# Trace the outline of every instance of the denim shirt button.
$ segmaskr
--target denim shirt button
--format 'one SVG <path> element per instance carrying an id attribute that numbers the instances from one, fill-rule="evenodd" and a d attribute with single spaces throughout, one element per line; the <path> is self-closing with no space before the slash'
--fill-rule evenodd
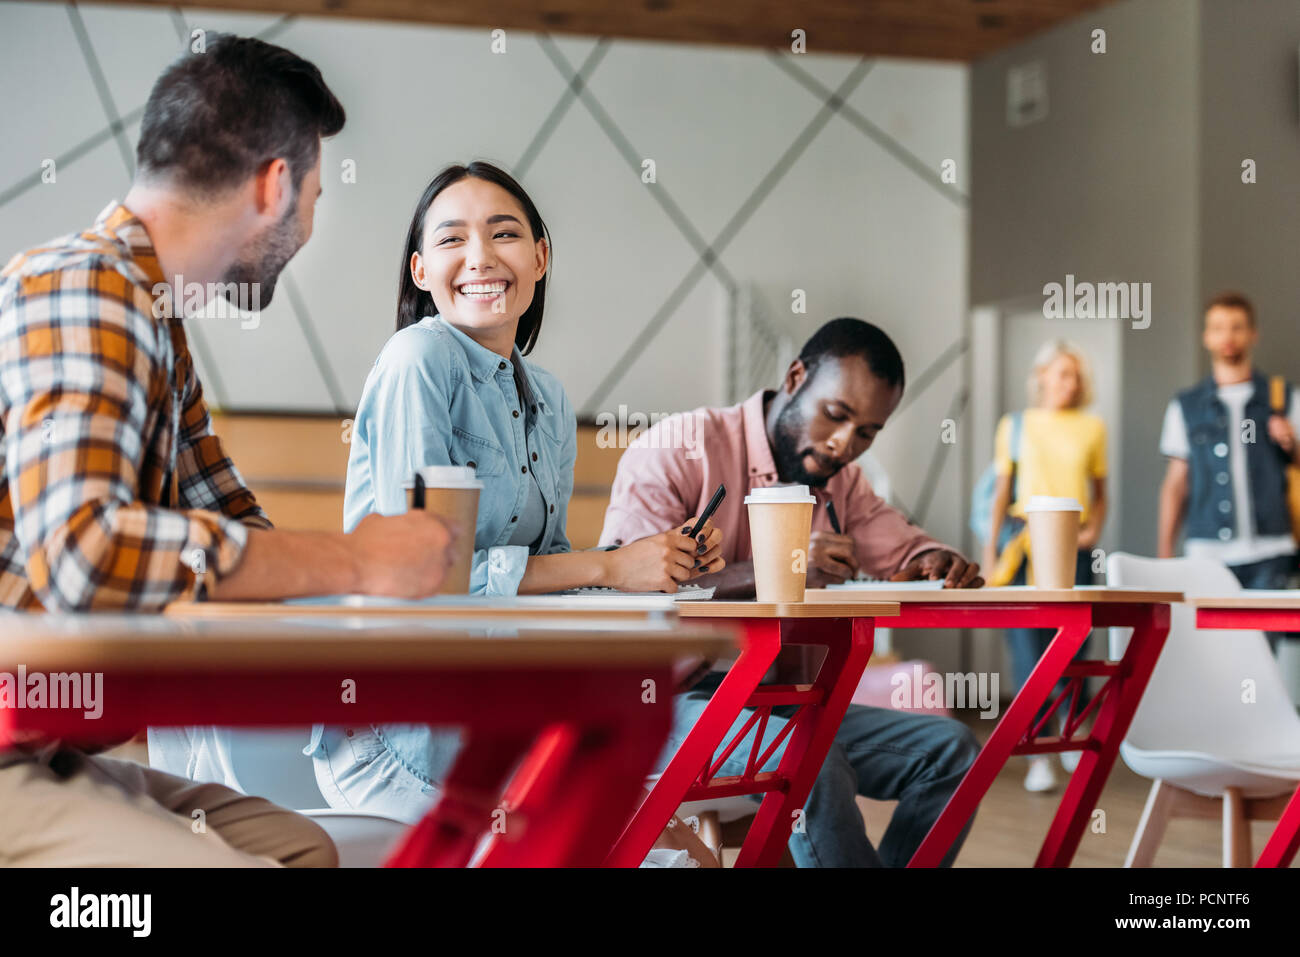
<path id="1" fill-rule="evenodd" d="M 1219 528 L 1218 536 L 1221 540 L 1226 541 L 1231 538 L 1232 534 L 1231 529 L 1225 527 Z"/>
<path id="2" fill-rule="evenodd" d="M 499 363 L 498 368 L 499 370 L 503 370 L 506 369 L 506 363 L 503 361 Z"/>
<path id="3" fill-rule="evenodd" d="M 476 468 L 477 466 L 475 461 L 471 460 L 467 462 L 467 466 L 470 468 Z"/>
<path id="4" fill-rule="evenodd" d="M 1214 454 L 1218 457 L 1222 458 L 1227 456 L 1228 452 L 1228 448 L 1225 443 L 1219 442 L 1214 447 Z"/>
<path id="5" fill-rule="evenodd" d="M 1230 477 L 1227 472 L 1221 472 L 1216 474 L 1216 480 L 1218 484 L 1223 485 L 1228 484 Z"/>
<path id="6" fill-rule="evenodd" d="M 555 506 L 552 503 L 549 507 L 549 511 L 553 514 L 555 510 Z"/>
<path id="7" fill-rule="evenodd" d="M 512 410 L 512 417 L 517 418 L 519 417 L 519 411 L 517 410 Z"/>
<path id="8" fill-rule="evenodd" d="M 1220 502 L 1218 507 L 1220 512 L 1225 514 L 1231 511 L 1232 506 L 1230 502 L 1226 500 Z"/>

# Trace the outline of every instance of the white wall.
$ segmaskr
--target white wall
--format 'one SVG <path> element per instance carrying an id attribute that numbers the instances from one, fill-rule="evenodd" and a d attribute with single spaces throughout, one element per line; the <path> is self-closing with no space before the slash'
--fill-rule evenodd
<path id="1" fill-rule="evenodd" d="M 0 257 L 88 223 L 107 201 L 126 192 L 142 106 L 157 72 L 181 49 L 181 35 L 194 28 L 259 32 L 316 62 L 348 111 L 348 127 L 326 146 L 324 187 L 313 239 L 294 261 L 256 332 L 208 319 L 190 333 L 211 402 L 229 408 L 351 412 L 369 367 L 393 326 L 397 264 L 413 204 L 430 176 L 446 162 L 486 157 L 518 172 L 554 233 L 554 268 L 543 335 L 533 357 L 561 377 L 581 415 L 618 407 L 664 412 L 724 401 L 723 306 L 730 285 L 757 283 L 774 315 L 787 316 L 801 337 L 833 315 L 855 315 L 881 323 L 901 345 L 913 381 L 962 336 L 967 303 L 967 70 L 961 65 L 809 55 L 775 57 L 763 51 L 624 41 L 547 37 L 511 31 L 504 56 L 490 53 L 488 31 L 321 19 L 86 5 L 78 6 L 88 50 L 79 43 L 73 10 L 58 4 L 4 3 L 0 5 L 0 83 L 6 91 L 6 135 L 0 138 Z M 937 534 L 959 542 L 965 493 L 955 448 L 939 445 L 939 429 L 962 389 L 963 364 L 958 358 L 926 389 L 914 390 L 875 448 L 905 506 L 916 507 L 927 476 L 935 472 L 925 523 Z M 581 100 L 566 99 L 567 79 L 595 50 L 598 57 Z M 826 99 L 856 69 L 842 109 L 817 118 Z M 24 187 L 46 158 L 59 158 L 56 183 Z M 722 238 L 716 263 L 687 282 L 704 249 Z M 121 142 L 106 133 L 109 113 L 128 118 Z M 789 313 L 794 288 L 807 291 L 808 315 Z M 658 183 L 642 184 L 639 163 L 654 158 Z M 956 184 L 940 183 L 940 163 L 956 162 Z M 341 163 L 355 160 L 357 183 L 340 183 Z M 601 381 L 622 359 L 627 371 L 598 391 Z M 105 79 L 100 93 L 91 57 Z"/>

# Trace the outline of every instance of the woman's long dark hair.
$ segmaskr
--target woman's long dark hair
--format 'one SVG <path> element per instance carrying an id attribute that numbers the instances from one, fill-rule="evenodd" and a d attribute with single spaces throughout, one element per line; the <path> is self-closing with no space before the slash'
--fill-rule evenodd
<path id="1" fill-rule="evenodd" d="M 549 234 L 536 206 L 518 182 L 503 170 L 487 162 L 474 161 L 466 165 L 451 165 L 439 172 L 424 190 L 416 206 L 403 251 L 399 280 L 396 328 L 400 330 L 437 311 L 431 293 L 416 286 L 411 273 L 410 264 L 413 253 L 420 251 L 429 208 L 436 197 L 446 188 L 466 178 L 477 178 L 500 186 L 518 200 L 526 215 L 535 240 L 545 239 L 550 249 Z M 521 354 L 527 355 L 535 344 L 542 324 L 547 279 L 544 274 L 537 282 L 531 304 L 520 318 L 515 339 Z"/>

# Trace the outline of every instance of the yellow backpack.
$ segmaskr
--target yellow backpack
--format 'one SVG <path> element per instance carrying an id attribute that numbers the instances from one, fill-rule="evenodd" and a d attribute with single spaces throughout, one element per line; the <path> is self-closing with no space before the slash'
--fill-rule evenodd
<path id="1" fill-rule="evenodd" d="M 1287 490 L 1286 495 L 1293 536 L 1300 544 L 1300 467 L 1293 463 L 1286 467 Z M 1272 376 L 1270 383 L 1270 404 L 1274 414 L 1285 415 L 1287 400 L 1285 379 L 1281 376 Z"/>

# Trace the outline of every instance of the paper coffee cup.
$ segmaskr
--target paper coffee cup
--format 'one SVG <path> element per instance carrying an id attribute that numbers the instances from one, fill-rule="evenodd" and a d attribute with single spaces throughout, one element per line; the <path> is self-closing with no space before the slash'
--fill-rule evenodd
<path id="1" fill-rule="evenodd" d="M 752 488 L 744 500 L 748 510 L 757 600 L 763 602 L 800 602 L 804 599 L 812 514 L 815 501 L 807 485 L 794 485 L 759 488 Z"/>
<path id="2" fill-rule="evenodd" d="M 452 547 L 456 559 L 447 570 L 437 594 L 468 594 L 470 584 L 481 481 L 477 479 L 474 468 L 455 466 L 432 466 L 419 470 L 425 486 L 425 510 L 457 523 L 461 529 L 461 535 Z M 408 509 L 413 507 L 414 485 L 413 481 L 404 483 Z"/>
<path id="3" fill-rule="evenodd" d="M 1047 589 L 1068 589 L 1074 586 L 1082 506 L 1076 499 L 1044 496 L 1032 496 L 1026 506 L 1025 511 L 1030 539 L 1030 557 L 1035 587 Z"/>

